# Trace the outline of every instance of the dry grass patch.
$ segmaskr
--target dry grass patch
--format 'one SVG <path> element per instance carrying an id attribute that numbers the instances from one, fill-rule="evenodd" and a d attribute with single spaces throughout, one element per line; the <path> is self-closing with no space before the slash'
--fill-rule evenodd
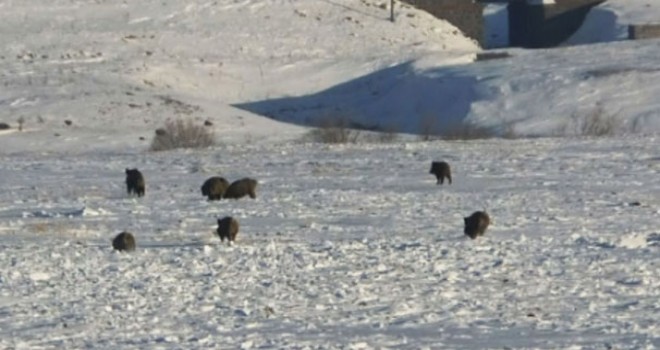
<path id="1" fill-rule="evenodd" d="M 191 119 L 184 120 L 178 119 L 176 120 L 168 120 L 164 127 L 156 130 L 156 134 L 153 139 L 150 148 L 151 151 L 162 151 L 183 148 L 206 148 L 215 145 L 215 135 L 211 128 L 206 127 L 202 124 L 197 124 Z"/>
<path id="2" fill-rule="evenodd" d="M 564 135 L 585 136 L 597 137 L 612 136 L 621 132 L 623 125 L 616 115 L 605 110 L 601 104 L 597 105 L 587 113 L 583 115 L 575 113 L 572 116 L 571 121 L 568 122 L 564 128 Z"/>
<path id="3" fill-rule="evenodd" d="M 418 137 L 420 141 L 430 141 L 439 139 L 448 140 L 469 140 L 491 138 L 496 136 L 494 131 L 488 128 L 478 126 L 466 123 L 454 124 L 446 126 L 441 126 L 437 118 L 428 116 L 422 118 L 420 122 L 420 127 Z"/>
<path id="4" fill-rule="evenodd" d="M 447 140 L 472 140 L 492 138 L 495 137 L 494 132 L 487 128 L 469 124 L 462 124 L 452 127 L 448 128 L 442 131 L 441 138 Z"/>
<path id="5" fill-rule="evenodd" d="M 308 140 L 314 142 L 333 144 L 353 143 L 357 143 L 361 135 L 361 131 L 351 127 L 350 121 L 344 117 L 332 118 L 328 117 L 323 119 L 319 122 L 317 127 L 309 131 L 304 137 Z"/>

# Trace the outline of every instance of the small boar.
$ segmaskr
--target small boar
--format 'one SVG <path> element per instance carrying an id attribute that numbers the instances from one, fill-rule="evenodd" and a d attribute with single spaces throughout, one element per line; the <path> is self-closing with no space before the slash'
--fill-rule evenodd
<path id="1" fill-rule="evenodd" d="M 476 239 L 477 236 L 483 236 L 486 230 L 490 223 L 490 217 L 486 212 L 482 211 L 478 211 L 467 217 L 465 217 L 464 220 L 465 227 L 464 228 L 464 233 L 472 239 Z"/>
<path id="2" fill-rule="evenodd" d="M 202 195 L 207 196 L 209 200 L 220 200 L 224 196 L 225 192 L 229 186 L 229 182 L 224 178 L 215 176 L 210 178 L 205 181 L 201 188 Z"/>
<path id="3" fill-rule="evenodd" d="M 129 195 L 132 193 L 136 194 L 139 197 L 144 196 L 145 192 L 145 180 L 141 172 L 137 168 L 133 169 L 128 169 L 128 167 L 125 171 L 126 175 L 126 179 L 127 191 Z"/>
<path id="4" fill-rule="evenodd" d="M 113 240 L 112 245 L 115 250 L 122 251 L 134 251 L 136 247 L 136 242 L 134 237 L 132 233 L 124 231 L 117 235 Z"/>
<path id="5" fill-rule="evenodd" d="M 430 173 L 435 175 L 437 179 L 437 184 L 443 184 L 445 177 L 450 185 L 452 182 L 450 165 L 446 162 L 442 161 L 437 162 L 433 160 L 429 174 Z"/>
<path id="6" fill-rule="evenodd" d="M 217 220 L 218 226 L 216 232 L 223 243 L 225 238 L 227 239 L 229 244 L 235 241 L 237 234 L 239 230 L 239 224 L 237 220 L 232 217 L 228 216 Z"/>
<path id="7" fill-rule="evenodd" d="M 248 196 L 253 199 L 256 198 L 256 193 L 255 191 L 258 184 L 256 180 L 249 178 L 244 178 L 239 180 L 234 181 L 227 189 L 224 194 L 223 198 L 239 199 L 247 195 Z"/>

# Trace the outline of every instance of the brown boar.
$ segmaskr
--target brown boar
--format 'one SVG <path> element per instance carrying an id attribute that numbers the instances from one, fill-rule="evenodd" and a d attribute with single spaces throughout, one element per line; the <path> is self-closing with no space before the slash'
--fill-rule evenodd
<path id="1" fill-rule="evenodd" d="M 251 198 L 256 198 L 256 188 L 258 184 L 256 180 L 249 178 L 245 178 L 238 180 L 234 181 L 227 189 L 224 194 L 223 198 L 227 198 L 238 199 L 248 195 Z"/>

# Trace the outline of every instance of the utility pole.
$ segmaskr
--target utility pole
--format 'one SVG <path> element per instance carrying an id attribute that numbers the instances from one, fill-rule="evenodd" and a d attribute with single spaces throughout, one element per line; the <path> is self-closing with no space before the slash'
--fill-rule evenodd
<path id="1" fill-rule="evenodd" d="M 391 0 L 390 9 L 390 21 L 393 22 L 395 21 L 394 14 L 394 0 Z"/>

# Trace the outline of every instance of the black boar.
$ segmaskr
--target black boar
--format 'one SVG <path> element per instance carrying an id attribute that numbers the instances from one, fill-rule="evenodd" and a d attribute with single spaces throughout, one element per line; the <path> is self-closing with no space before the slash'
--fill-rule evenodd
<path id="1" fill-rule="evenodd" d="M 465 227 L 464 228 L 464 233 L 472 239 L 474 239 L 478 236 L 483 236 L 486 230 L 490 223 L 490 217 L 486 212 L 482 211 L 478 211 L 467 217 L 465 217 L 464 220 Z"/>
<path id="2" fill-rule="evenodd" d="M 229 186 L 229 182 L 225 178 L 216 176 L 210 178 L 205 181 L 201 188 L 202 195 L 207 196 L 209 200 L 220 200 L 224 196 L 225 192 Z"/>
<path id="3" fill-rule="evenodd" d="M 450 185 L 452 182 L 450 165 L 446 162 L 442 161 L 437 162 L 433 160 L 429 174 L 430 173 L 435 175 L 437 179 L 437 184 L 443 184 L 446 177 Z"/>
<path id="4" fill-rule="evenodd" d="M 137 168 L 133 169 L 127 169 L 125 170 L 126 174 L 126 179 L 127 191 L 129 195 L 132 193 L 137 194 L 138 197 L 144 196 L 145 192 L 145 180 L 141 172 Z"/>
<path id="5" fill-rule="evenodd" d="M 117 235 L 113 240 L 112 245 L 115 250 L 122 251 L 134 251 L 136 247 L 136 242 L 134 237 L 132 233 L 124 231 Z"/>
<path id="6" fill-rule="evenodd" d="M 216 233 L 220 238 L 223 243 L 225 238 L 226 238 L 230 244 L 235 241 L 237 234 L 239 230 L 239 224 L 237 220 L 232 217 L 228 216 L 217 220 L 218 226 Z"/>

